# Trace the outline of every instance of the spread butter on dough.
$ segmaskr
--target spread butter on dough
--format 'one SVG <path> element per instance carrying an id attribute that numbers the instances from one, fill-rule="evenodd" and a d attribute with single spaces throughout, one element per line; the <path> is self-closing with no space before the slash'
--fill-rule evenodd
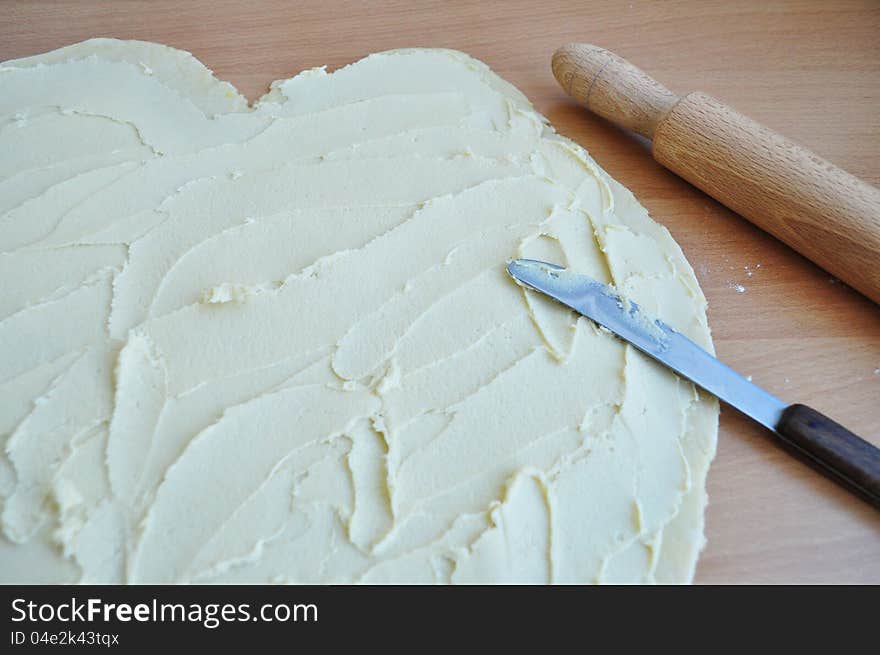
<path id="1" fill-rule="evenodd" d="M 704 295 L 677 244 L 581 147 L 557 135 L 520 92 L 466 54 L 447 50 L 402 50 L 375 54 L 331 74 L 318 68 L 277 83 L 254 107 L 187 53 L 151 43 L 98 39 L 0 65 L 0 495 L 0 582 L 557 582 L 690 582 L 703 541 L 706 472 L 716 449 L 717 403 L 589 321 L 514 284 L 504 271 L 507 259 L 523 256 L 557 262 L 608 283 L 710 350 Z"/>

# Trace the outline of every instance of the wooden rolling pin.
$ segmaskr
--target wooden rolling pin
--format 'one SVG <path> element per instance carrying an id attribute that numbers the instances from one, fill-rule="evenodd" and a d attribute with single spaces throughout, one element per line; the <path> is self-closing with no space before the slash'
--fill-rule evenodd
<path id="1" fill-rule="evenodd" d="M 652 140 L 655 160 L 785 243 L 876 302 L 880 304 L 880 191 L 704 93 L 695 92 L 679 97 L 626 60 L 606 50 L 589 44 L 569 44 L 559 49 L 552 58 L 553 73 L 565 91 L 600 116 Z"/>

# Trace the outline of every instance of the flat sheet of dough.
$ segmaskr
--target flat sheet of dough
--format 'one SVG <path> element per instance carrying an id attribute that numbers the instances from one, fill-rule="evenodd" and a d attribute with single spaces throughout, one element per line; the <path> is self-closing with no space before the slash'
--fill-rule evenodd
<path id="1" fill-rule="evenodd" d="M 704 298 L 688 263 L 668 233 L 578 145 L 558 136 L 521 93 L 468 55 L 448 50 L 404 50 L 375 54 L 331 74 L 319 68 L 276 83 L 254 107 L 187 53 L 150 43 L 96 39 L 0 66 L 0 438 L 5 445 L 0 467 L 0 582 L 688 582 L 704 540 L 705 476 L 715 450 L 718 404 L 593 324 L 511 283 L 503 268 L 516 255 L 556 261 L 609 283 L 710 350 Z"/>

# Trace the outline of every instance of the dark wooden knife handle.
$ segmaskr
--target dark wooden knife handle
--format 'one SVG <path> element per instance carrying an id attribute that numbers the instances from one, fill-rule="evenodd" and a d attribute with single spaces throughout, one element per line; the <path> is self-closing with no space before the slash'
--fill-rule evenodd
<path id="1" fill-rule="evenodd" d="M 856 492 L 876 507 L 880 508 L 880 450 L 821 413 L 805 405 L 793 404 L 785 410 L 775 430 L 783 440 L 805 455 L 834 479 Z"/>

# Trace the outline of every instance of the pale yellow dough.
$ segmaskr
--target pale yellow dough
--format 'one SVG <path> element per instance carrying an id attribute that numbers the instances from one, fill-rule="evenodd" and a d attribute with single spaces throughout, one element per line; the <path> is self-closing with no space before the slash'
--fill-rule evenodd
<path id="1" fill-rule="evenodd" d="M 278 83 L 253 107 L 189 54 L 156 44 L 97 39 L 0 66 L 0 442 L 5 446 L 0 468 L 0 582 L 404 582 L 408 583 L 529 582 L 689 582 L 704 539 L 705 478 L 716 444 L 717 403 L 586 320 L 515 285 L 504 273 L 507 259 L 522 256 L 551 260 L 604 280 L 710 350 L 704 298 L 688 262 L 668 233 L 580 147 L 556 135 L 520 92 L 469 56 L 450 50 L 400 50 L 373 55 L 331 74 L 317 68 Z"/>

